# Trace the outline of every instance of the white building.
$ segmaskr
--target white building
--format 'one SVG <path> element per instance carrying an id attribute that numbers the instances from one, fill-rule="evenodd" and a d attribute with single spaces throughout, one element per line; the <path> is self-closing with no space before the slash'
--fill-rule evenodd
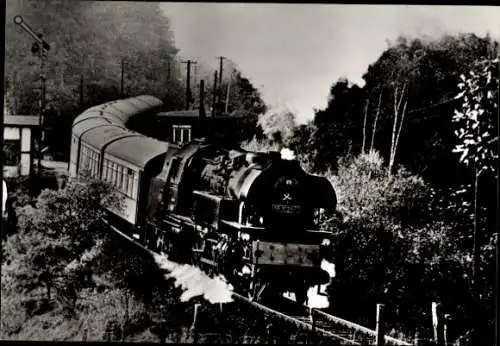
<path id="1" fill-rule="evenodd" d="M 35 153 L 34 148 L 35 136 L 39 123 L 39 116 L 14 115 L 4 115 L 4 138 L 3 151 L 4 155 L 3 170 L 3 177 L 12 177 L 27 176 L 31 175 Z"/>

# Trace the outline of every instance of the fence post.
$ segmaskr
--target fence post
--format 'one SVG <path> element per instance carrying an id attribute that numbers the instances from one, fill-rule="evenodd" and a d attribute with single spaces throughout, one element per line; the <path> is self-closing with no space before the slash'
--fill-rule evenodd
<path id="1" fill-rule="evenodd" d="M 198 303 L 197 302 L 194 306 L 194 311 L 193 322 L 191 328 L 193 332 L 193 343 L 197 344 L 198 342 L 198 338 L 197 321 L 198 311 L 200 304 Z"/>
<path id="2" fill-rule="evenodd" d="M 383 304 L 378 303 L 376 309 L 376 339 L 375 341 L 377 346 L 381 346 L 384 345 L 384 336 L 385 332 L 384 328 L 383 317 L 384 304 Z"/>
<path id="3" fill-rule="evenodd" d="M 415 346 L 419 346 L 421 345 L 419 332 L 417 331 L 416 330 L 414 337 L 413 345 Z"/>
<path id="4" fill-rule="evenodd" d="M 444 315 L 443 332 L 443 337 L 444 345 L 447 346 L 448 344 L 448 337 L 447 332 L 448 322 L 449 322 L 451 317 L 450 314 L 446 314 Z"/>
<path id="5" fill-rule="evenodd" d="M 316 336 L 316 319 L 314 314 L 314 310 L 311 308 L 309 308 L 310 317 L 311 321 L 312 328 L 311 329 L 311 340 L 312 344 L 316 344 L 317 339 Z"/>
<path id="6" fill-rule="evenodd" d="M 438 303 L 434 302 L 432 302 L 432 318 L 434 335 L 434 339 L 435 345 L 440 346 L 444 345 L 443 344 L 443 339 L 442 320 L 440 323 L 440 307 Z"/>

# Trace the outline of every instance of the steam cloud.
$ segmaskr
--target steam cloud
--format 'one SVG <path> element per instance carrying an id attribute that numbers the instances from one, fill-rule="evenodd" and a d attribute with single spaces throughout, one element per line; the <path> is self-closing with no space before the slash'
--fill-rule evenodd
<path id="1" fill-rule="evenodd" d="M 167 256 L 163 254 L 159 255 L 155 254 L 154 259 L 161 269 L 169 271 L 165 276 L 166 279 L 174 278 L 176 287 L 181 287 L 184 291 L 180 298 L 182 302 L 186 302 L 195 297 L 201 295 L 206 300 L 212 304 L 219 303 L 228 303 L 233 301 L 232 296 L 233 287 L 226 282 L 224 278 L 219 276 L 212 278 L 196 267 L 186 264 L 179 264 L 168 260 Z"/>
<path id="2" fill-rule="evenodd" d="M 282 159 L 287 160 L 294 160 L 295 158 L 295 156 L 294 151 L 291 150 L 287 148 L 283 148 L 280 152 L 281 156 Z"/>

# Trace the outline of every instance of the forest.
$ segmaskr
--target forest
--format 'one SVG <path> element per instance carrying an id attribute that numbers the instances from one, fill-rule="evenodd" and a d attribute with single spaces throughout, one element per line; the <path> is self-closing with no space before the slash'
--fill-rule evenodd
<path id="1" fill-rule="evenodd" d="M 462 345 L 493 344 L 494 322 L 497 228 L 499 61 L 499 45 L 492 37 L 465 33 L 433 38 L 394 38 L 374 63 L 366 67 L 363 87 L 342 78 L 332 81 L 326 108 L 315 110 L 315 116 L 306 124 L 298 125 L 294 113 L 269 110 L 251 81 L 232 61 L 225 70 L 221 89 L 230 94 L 227 112 L 245 111 L 255 115 L 243 132 L 242 147 L 251 150 L 292 150 L 306 171 L 329 177 L 338 194 L 338 217 L 321 225 L 332 233 L 337 276 L 329 288 L 332 314 L 373 328 L 376 303 L 385 303 L 388 333 L 404 339 L 432 338 L 431 302 L 439 302 L 440 310 L 449 315 L 448 340 Z M 108 187 L 96 182 L 69 184 L 59 191 L 47 190 L 38 196 L 29 196 L 19 188 L 13 199 L 15 219 L 2 234 L 2 271 L 1 334 L 3 339 L 28 339 L 53 340 L 57 334 L 61 340 L 102 340 L 107 324 L 118 324 L 122 334 L 116 338 L 129 341 L 158 341 L 144 326 L 156 325 L 158 300 L 169 309 L 161 328 L 168 340 L 188 324 L 172 317 L 178 310 L 178 292 L 166 298 L 158 293 L 164 283 L 151 284 L 155 292 L 144 292 L 138 287 L 145 276 L 155 276 L 144 259 L 135 259 L 126 248 L 117 252 L 113 240 L 100 232 L 98 203 L 103 197 L 107 203 L 121 203 Z M 52 132 L 48 145 L 56 158 L 66 159 L 71 121 L 82 109 L 102 102 L 147 92 L 164 100 L 166 110 L 186 108 L 185 70 L 175 45 L 173 28 L 156 3 L 126 3 L 8 0 L 7 19 L 21 13 L 32 28 L 41 31 L 52 47 L 46 59 L 47 126 Z M 31 53 L 32 41 L 9 20 L 6 26 L 5 108 L 12 114 L 38 114 L 40 59 Z M 204 79 L 210 101 L 214 71 L 199 62 L 196 79 Z M 196 107 L 196 83 L 192 82 L 191 107 Z M 121 62 L 124 66 L 124 87 L 121 91 Z M 95 277 L 109 283 L 96 285 Z M 71 283 L 71 294 L 62 289 Z"/>
<path id="2" fill-rule="evenodd" d="M 12 18 L 21 13 L 25 22 L 37 33 L 41 33 L 50 46 L 44 61 L 45 92 L 44 127 L 47 132 L 47 147 L 55 159 L 67 161 L 70 130 L 73 119 L 82 111 L 91 106 L 120 98 L 150 93 L 164 100 L 164 111 L 185 109 L 187 104 L 192 108 L 199 108 L 199 80 L 205 79 L 205 108 L 212 108 L 214 71 L 200 61 L 191 69 L 191 88 L 186 91 L 186 67 L 175 44 L 170 23 L 158 4 L 152 3 L 135 4 L 131 2 L 75 1 L 54 0 L 21 0 L 7 2 L 6 13 L 6 37 L 4 110 L 9 114 L 39 114 L 41 94 L 41 58 L 32 52 L 33 39 L 13 22 Z M 235 62 L 226 60 L 222 82 L 218 81 L 216 108 L 230 113 L 243 110 L 253 115 L 254 119 L 249 121 L 249 127 L 256 127 L 257 115 L 265 112 L 266 106 L 259 92 L 238 68 Z M 229 102 L 226 108 L 226 98 Z"/>

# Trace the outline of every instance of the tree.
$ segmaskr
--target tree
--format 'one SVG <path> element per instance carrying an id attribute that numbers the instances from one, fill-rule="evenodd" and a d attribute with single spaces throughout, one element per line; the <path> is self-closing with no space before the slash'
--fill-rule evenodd
<path id="1" fill-rule="evenodd" d="M 180 69 L 175 60 L 177 49 L 174 44 L 170 23 L 157 3 L 109 3 L 97 1 L 74 2 L 46 0 L 37 1 L 25 0 L 19 1 L 7 0 L 6 43 L 6 96 L 13 112 L 19 114 L 38 114 L 39 108 L 40 92 L 39 88 L 40 60 L 31 53 L 32 39 L 11 20 L 16 15 L 22 15 L 25 21 L 36 31 L 42 33 L 51 46 L 45 63 L 47 111 L 46 122 L 47 129 L 52 132 L 47 138 L 57 138 L 57 141 L 49 142 L 50 149 L 65 158 L 68 151 L 70 128 L 73 118 L 86 107 L 120 98 L 121 83 L 121 62 L 124 58 L 124 96 L 133 96 L 143 93 L 152 94 L 166 100 L 169 107 L 176 108 L 182 103 L 183 93 L 178 93 L 182 88 L 180 81 Z M 170 62 L 171 66 L 170 77 L 166 67 Z"/>
<path id="2" fill-rule="evenodd" d="M 453 120 L 457 128 L 455 133 L 459 142 L 453 151 L 461 155 L 459 161 L 474 170 L 474 198 L 473 225 L 474 259 L 473 279 L 475 298 L 479 300 L 479 285 L 481 256 L 480 251 L 484 236 L 480 237 L 478 226 L 478 197 L 479 179 L 482 173 L 492 172 L 497 174 L 496 169 L 496 161 L 498 157 L 497 145 L 498 137 L 498 91 L 500 86 L 498 71 L 499 58 L 482 60 L 471 70 L 468 77 L 462 74 L 459 85 L 460 93 L 456 97 L 462 101 L 461 107 L 455 111 Z"/>
<path id="3" fill-rule="evenodd" d="M 360 152 L 362 144 L 362 128 L 365 100 L 362 89 L 355 85 L 350 85 L 350 83 L 346 78 L 341 78 L 331 86 L 328 104 L 325 109 L 316 111 L 313 124 L 315 129 L 311 142 L 312 149 L 316 154 L 314 160 L 314 169 L 318 171 L 325 171 L 330 168 L 335 169 L 338 158 L 348 153 Z"/>
<path id="4" fill-rule="evenodd" d="M 452 207 L 438 197 L 436 191 L 420 177 L 399 167 L 390 177 L 381 157 L 376 151 L 340 161 L 337 174 L 330 177 L 335 187 L 339 203 L 338 211 L 342 214 L 341 220 L 331 221 L 325 226 L 334 233 L 335 260 L 337 280 L 329 286 L 330 296 L 343 296 L 341 300 L 332 299 L 333 314 L 367 325 L 373 324 L 373 307 L 380 302 L 386 303 L 391 311 L 387 323 L 408 336 L 413 336 L 416 330 L 424 334 L 428 333 L 428 311 L 431 301 L 441 301 L 444 309 L 454 317 L 450 339 L 458 338 L 472 317 L 470 311 L 473 304 L 469 298 L 470 289 L 468 271 L 470 264 L 470 252 L 461 247 L 468 241 L 459 238 L 458 223 L 441 212 Z M 491 243 L 487 250 L 492 254 Z M 354 301 L 357 309 L 352 309 Z M 387 257 L 391 263 L 387 266 Z M 455 294 L 449 295 L 451 289 Z"/>
<path id="5" fill-rule="evenodd" d="M 419 171 L 425 179 L 443 188 L 453 188 L 464 183 L 467 173 L 456 161 L 451 152 L 454 142 L 451 119 L 453 111 L 458 105 L 458 101 L 454 99 L 456 92 L 456 81 L 459 75 L 468 71 L 476 59 L 487 54 L 488 47 L 492 42 L 490 37 L 481 38 L 471 34 L 461 34 L 456 36 L 447 35 L 437 39 L 420 39 L 406 40 L 402 38 L 391 44 L 374 63 L 369 66 L 364 76 L 365 84 L 363 88 L 369 98 L 372 110 L 368 115 L 374 114 L 381 92 L 382 100 L 377 125 L 377 132 L 373 148 L 379 150 L 389 163 L 392 151 L 390 142 L 397 143 L 397 153 L 393 163 L 404 165 L 412 171 Z M 395 86 L 398 86 L 398 97 L 404 80 L 410 88 L 408 96 L 402 100 L 397 120 L 400 120 L 405 100 L 408 100 L 403 126 L 398 142 L 396 139 L 400 122 L 394 123 Z M 398 80 L 398 84 L 390 84 Z M 361 125 L 358 131 L 362 133 Z"/>
<path id="6" fill-rule="evenodd" d="M 64 189 L 57 191 L 44 190 L 39 196 L 35 207 L 29 206 L 22 207 L 18 212 L 19 232 L 9 237 L 6 242 L 5 247 L 6 260 L 2 267 L 2 285 L 4 280 L 8 283 L 7 287 L 14 290 L 29 291 L 41 285 L 45 287 L 48 301 L 52 298 L 51 293 L 55 280 L 61 277 L 71 281 L 71 267 L 75 268 L 75 260 L 89 257 L 88 250 L 97 244 L 99 224 L 104 212 L 101 205 L 121 207 L 121 201 L 107 184 L 98 181 L 86 182 L 75 182 L 70 184 Z"/>

